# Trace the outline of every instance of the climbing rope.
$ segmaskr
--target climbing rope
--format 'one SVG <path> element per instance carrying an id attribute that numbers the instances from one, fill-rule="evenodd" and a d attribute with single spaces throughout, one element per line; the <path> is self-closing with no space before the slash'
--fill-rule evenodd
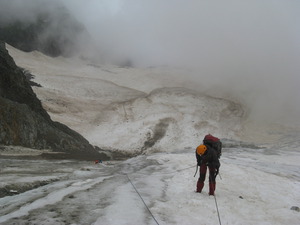
<path id="1" fill-rule="evenodd" d="M 154 221 L 155 221 L 157 225 L 159 225 L 158 221 L 157 221 L 147 205 L 138 191 L 130 179 L 127 173 L 126 175 L 129 181 L 133 187 L 134 189 L 141 199 L 143 203 L 152 217 Z"/>
<path id="2" fill-rule="evenodd" d="M 221 180 L 222 180 L 222 178 L 220 174 L 221 173 L 218 174 Z"/>
<path id="3" fill-rule="evenodd" d="M 126 175 L 128 180 L 138 195 L 148 211 L 151 216 L 157 225 L 159 225 L 158 221 L 156 219 L 147 205 L 141 195 L 138 191 L 133 183 L 129 177 L 127 173 L 123 173 L 119 175 Z M 175 172 L 164 173 L 160 173 L 160 176 L 163 175 L 171 174 L 180 172 L 191 168 L 195 166 L 190 166 L 179 170 L 173 171 Z M 219 223 L 221 225 L 221 220 L 219 211 L 216 197 L 214 194 L 215 203 L 217 211 Z M 138 172 L 132 172 L 135 174 L 140 174 L 148 175 L 150 174 L 146 174 Z M 198 169 L 198 164 L 197 167 L 196 172 L 194 176 L 194 177 L 196 176 Z M 218 174 L 221 180 L 222 180 L 220 174 Z"/>
<path id="4" fill-rule="evenodd" d="M 190 169 L 194 167 L 194 166 L 195 165 L 191 166 L 181 169 L 170 172 L 161 173 L 157 174 L 157 176 L 166 175 L 173 174 L 186 170 Z M 136 172 L 132 172 L 132 174 L 146 175 L 149 176 L 149 173 Z M 155 176 L 155 174 L 151 174 L 151 176 Z"/>
<path id="5" fill-rule="evenodd" d="M 198 171 L 198 164 L 196 164 L 196 173 L 195 171 L 194 177 L 195 177 Z"/>
<path id="6" fill-rule="evenodd" d="M 221 221 L 219 211 L 217 202 L 215 194 L 214 196 L 215 202 L 218 216 L 219 222 L 220 225 L 221 225 Z"/>

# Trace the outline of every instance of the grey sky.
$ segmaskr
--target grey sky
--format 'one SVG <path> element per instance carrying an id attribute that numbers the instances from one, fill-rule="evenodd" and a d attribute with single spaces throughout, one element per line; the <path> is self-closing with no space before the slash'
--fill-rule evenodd
<path id="1" fill-rule="evenodd" d="M 77 1 L 69 0 L 65 2 L 72 11 L 76 12 L 78 18 L 85 23 L 107 57 L 113 60 L 131 59 L 136 65 L 146 66 L 161 65 L 181 66 L 191 68 L 195 71 L 194 78 L 200 84 L 206 84 L 211 88 L 218 88 L 246 102 L 252 108 L 253 114 L 259 115 L 263 118 L 286 119 L 293 121 L 300 120 L 300 1 L 294 0 L 217 0 L 213 1 L 209 0 L 104 0 Z"/>
<path id="2" fill-rule="evenodd" d="M 61 0 L 74 13 L 77 19 L 85 25 L 100 48 L 102 56 L 108 61 L 116 62 L 124 60 L 131 60 L 136 66 L 159 66 L 164 65 L 180 67 L 186 67 L 192 72 L 192 79 L 202 87 L 222 89 L 223 93 L 231 94 L 250 105 L 255 114 L 270 118 L 300 120 L 300 49 L 300 1 L 294 0 L 163 0 Z M 29 1 L 14 0 L 18 6 L 19 13 L 8 14 L 16 16 L 25 15 L 26 8 L 30 7 Z M 28 18 L 33 16 L 29 13 Z"/>

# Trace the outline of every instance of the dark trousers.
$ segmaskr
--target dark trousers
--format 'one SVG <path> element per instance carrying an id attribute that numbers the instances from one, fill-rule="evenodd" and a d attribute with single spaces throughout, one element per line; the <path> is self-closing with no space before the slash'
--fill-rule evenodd
<path id="1" fill-rule="evenodd" d="M 197 192 L 201 192 L 203 188 L 205 179 L 206 178 L 207 166 L 209 169 L 209 195 L 214 195 L 215 187 L 216 187 L 215 174 L 215 167 L 209 166 L 205 165 L 207 164 L 202 164 L 200 167 L 200 176 L 197 183 Z"/>

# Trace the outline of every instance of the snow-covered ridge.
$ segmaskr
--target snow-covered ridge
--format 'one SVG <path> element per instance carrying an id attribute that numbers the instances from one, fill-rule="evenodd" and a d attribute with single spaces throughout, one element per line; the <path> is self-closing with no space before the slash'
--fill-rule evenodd
<path id="1" fill-rule="evenodd" d="M 102 111 L 94 122 L 95 128 L 90 130 L 86 137 L 93 143 L 102 147 L 107 147 L 130 151 L 145 151 L 149 149 L 159 151 L 171 151 L 180 150 L 197 145 L 205 134 L 210 132 L 223 137 L 232 138 L 236 138 L 241 128 L 241 122 L 244 118 L 245 113 L 242 107 L 238 104 L 227 100 L 210 97 L 188 89 L 182 88 L 161 88 L 155 90 L 145 97 L 141 97 L 128 101 L 114 104 L 109 108 Z M 227 129 L 230 124 L 230 130 Z"/>
<path id="2" fill-rule="evenodd" d="M 52 58 L 43 55 L 37 52 L 25 53 L 8 46 L 9 51 L 18 65 L 30 71 L 35 77 L 34 81 L 43 87 L 34 87 L 34 90 L 53 119 L 66 124 L 80 133 L 93 144 L 103 148 L 134 152 L 139 152 L 151 149 L 156 151 L 182 149 L 196 145 L 205 133 L 212 133 L 227 138 L 237 138 L 241 128 L 241 121 L 245 119 L 246 113 L 241 105 L 228 100 L 206 96 L 196 90 L 191 90 L 188 84 L 184 84 L 184 80 L 179 71 L 163 69 L 120 68 L 108 65 L 101 65 L 97 66 L 78 59 Z"/>
<path id="3" fill-rule="evenodd" d="M 231 139 L 254 142 L 256 144 L 265 144 L 279 140 L 281 136 L 280 131 L 286 129 L 281 126 L 267 126 L 259 122 L 255 124 L 248 120 L 248 108 L 241 104 L 227 99 L 208 96 L 198 90 L 203 90 L 201 84 L 188 79 L 184 70 L 165 67 L 157 68 L 123 68 L 111 65 L 104 65 L 92 63 L 76 58 L 48 57 L 38 52 L 25 53 L 7 45 L 7 48 L 18 66 L 25 68 L 35 76 L 34 81 L 43 87 L 32 87 L 53 120 L 63 123 L 81 134 L 93 144 L 105 149 L 124 151 L 135 154 L 146 151 L 172 151 L 185 149 L 197 145 L 206 133 L 212 133 L 224 139 Z"/>

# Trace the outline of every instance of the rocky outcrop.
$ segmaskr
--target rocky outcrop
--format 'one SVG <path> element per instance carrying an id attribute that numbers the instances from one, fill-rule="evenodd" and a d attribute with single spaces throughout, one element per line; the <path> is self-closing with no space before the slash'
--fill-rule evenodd
<path id="1" fill-rule="evenodd" d="M 0 42 L 0 144 L 9 145 L 18 145 L 38 149 L 50 149 L 61 154 L 52 155 L 51 157 L 73 158 L 80 159 L 92 159 L 99 158 L 104 159 L 108 158 L 105 154 L 101 154 L 92 146 L 81 135 L 64 125 L 57 122 L 53 122 L 48 114 L 43 108 L 41 103 L 31 88 L 29 82 L 26 78 L 22 70 L 15 63 L 8 53 L 3 42 Z"/>

